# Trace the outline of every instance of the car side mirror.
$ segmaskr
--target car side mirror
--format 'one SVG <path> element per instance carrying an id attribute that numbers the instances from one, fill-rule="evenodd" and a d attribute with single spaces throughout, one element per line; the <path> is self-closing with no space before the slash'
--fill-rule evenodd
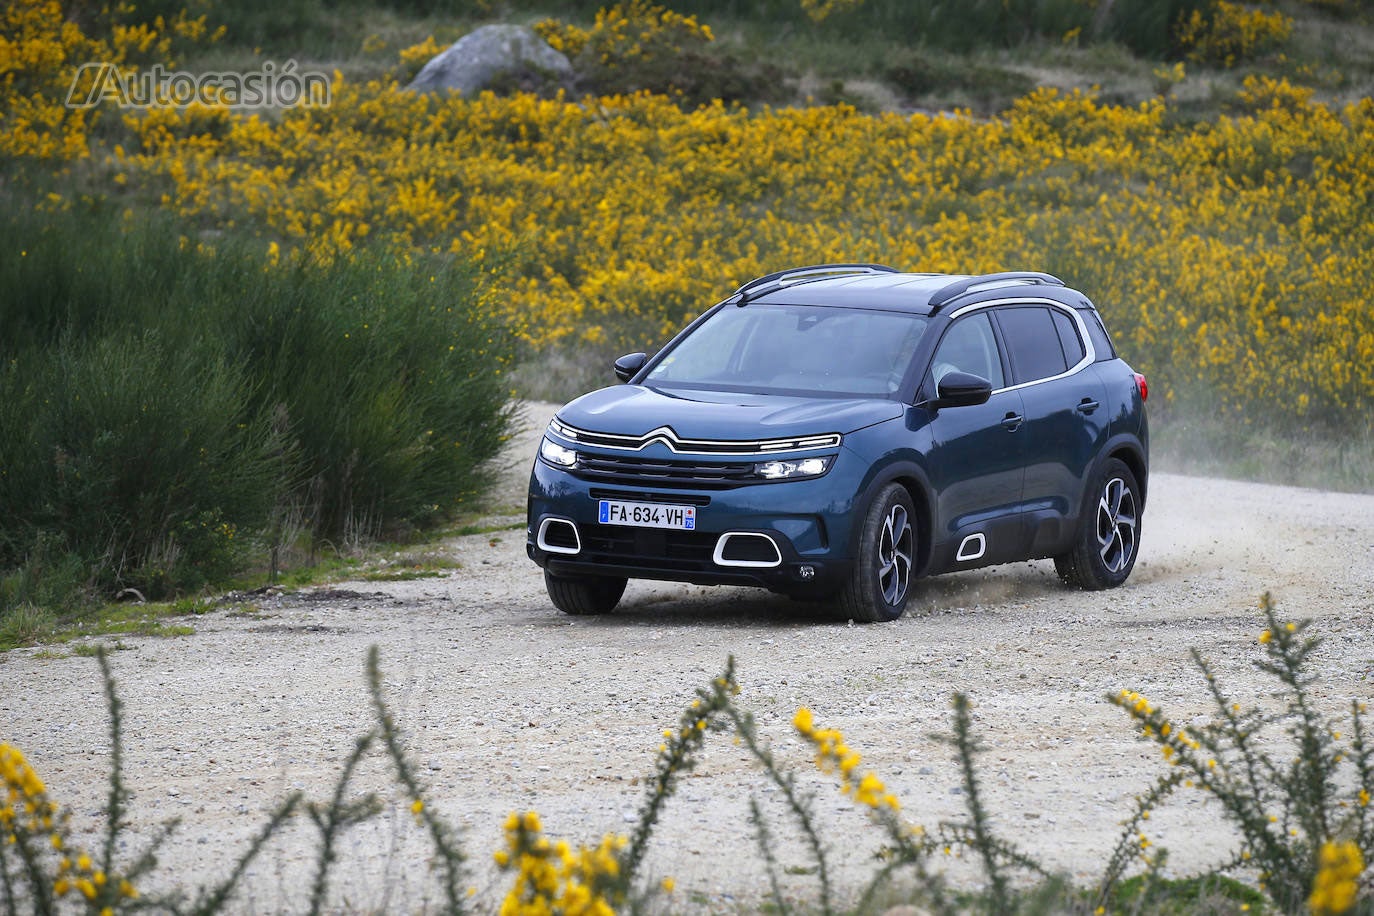
<path id="1" fill-rule="evenodd" d="M 981 377 L 963 372 L 953 371 L 945 374 L 940 380 L 937 386 L 937 396 L 932 405 L 937 408 L 948 407 L 973 406 L 986 403 L 989 399 L 992 389 L 990 381 Z"/>
<path id="2" fill-rule="evenodd" d="M 627 382 L 642 369 L 647 361 L 647 354 L 640 352 L 621 356 L 614 361 L 614 373 L 621 382 Z"/>

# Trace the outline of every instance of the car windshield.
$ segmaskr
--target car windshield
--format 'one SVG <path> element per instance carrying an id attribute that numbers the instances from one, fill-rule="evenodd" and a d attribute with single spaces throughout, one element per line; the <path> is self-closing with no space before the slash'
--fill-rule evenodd
<path id="1" fill-rule="evenodd" d="M 724 306 L 682 340 L 648 373 L 645 384 L 764 393 L 803 393 L 827 396 L 890 396 L 898 390 L 928 320 L 922 316 L 899 312 L 837 307 L 755 304 L 744 307 Z"/>

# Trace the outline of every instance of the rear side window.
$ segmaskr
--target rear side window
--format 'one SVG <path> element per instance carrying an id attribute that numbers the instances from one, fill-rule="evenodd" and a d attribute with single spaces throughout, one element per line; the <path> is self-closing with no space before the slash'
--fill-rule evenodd
<path id="1" fill-rule="evenodd" d="M 1080 309 L 1078 313 L 1086 326 L 1095 351 L 1095 361 L 1100 362 L 1116 358 L 1116 353 L 1099 315 L 1094 309 Z"/>
<path id="2" fill-rule="evenodd" d="M 1068 367 L 1058 331 L 1050 309 L 1043 307 L 1015 307 L 998 310 L 997 317 L 1010 358 L 1015 384 L 1023 384 L 1064 373 Z"/>
<path id="3" fill-rule="evenodd" d="M 1052 314 L 1058 334 L 1067 365 L 1071 367 L 1077 365 L 1084 357 L 1086 352 L 1079 334 L 1076 322 L 1065 312 L 1055 309 Z"/>

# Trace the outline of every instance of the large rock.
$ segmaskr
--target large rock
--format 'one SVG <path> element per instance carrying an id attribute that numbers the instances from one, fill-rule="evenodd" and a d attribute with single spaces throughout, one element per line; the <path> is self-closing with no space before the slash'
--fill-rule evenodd
<path id="1" fill-rule="evenodd" d="M 573 70 L 566 56 L 554 49 L 529 28 L 515 25 L 488 25 L 480 27 L 457 41 L 426 64 L 407 88 L 416 91 L 458 90 L 465 94 L 472 94 L 487 86 L 498 77 L 510 73 L 542 72 L 561 78 L 571 77 Z"/>

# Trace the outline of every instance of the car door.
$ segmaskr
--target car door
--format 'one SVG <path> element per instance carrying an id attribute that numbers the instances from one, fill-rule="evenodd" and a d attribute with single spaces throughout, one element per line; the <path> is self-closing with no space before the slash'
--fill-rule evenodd
<path id="1" fill-rule="evenodd" d="M 1020 521 L 1025 453 L 1021 393 L 1009 386 L 1007 369 L 988 310 L 980 309 L 956 316 L 937 346 L 924 384 L 930 398 L 935 396 L 940 377 L 954 370 L 988 379 L 994 389 L 988 401 L 980 405 L 939 408 L 929 422 L 932 441 L 928 469 L 935 502 L 933 569 L 967 568 L 1006 561 L 1024 550 L 1024 529 Z"/>
<path id="2" fill-rule="evenodd" d="M 1031 555 L 1049 557 L 1067 548 L 1089 473 L 1109 434 L 1110 415 L 1106 389 L 1089 358 L 1080 321 L 1071 308 L 1037 303 L 1000 307 L 994 313 L 1011 366 L 1012 380 L 1021 397 L 1025 416 L 1023 443 L 1025 450 L 1023 504 Z"/>

